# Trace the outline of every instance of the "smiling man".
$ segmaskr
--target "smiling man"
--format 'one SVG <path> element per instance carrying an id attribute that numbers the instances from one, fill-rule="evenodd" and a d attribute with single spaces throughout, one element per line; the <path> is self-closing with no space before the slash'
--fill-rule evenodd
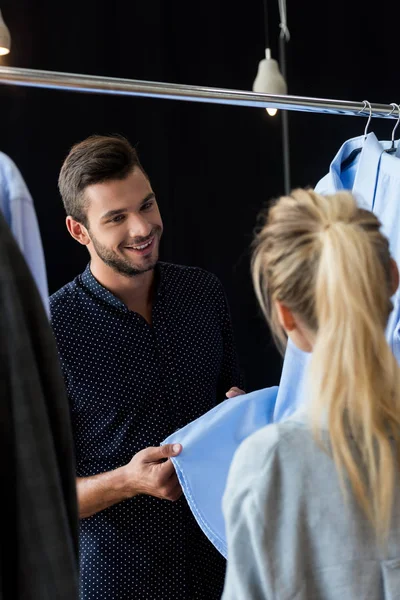
<path id="1" fill-rule="evenodd" d="M 159 446 L 169 434 L 203 414 L 224 398 L 240 392 L 234 386 L 241 386 L 229 313 L 223 290 L 217 278 L 204 270 L 159 262 L 158 257 L 163 225 L 154 192 L 134 149 L 123 137 L 92 136 L 72 148 L 61 169 L 59 187 L 67 214 L 66 223 L 71 236 L 89 250 L 90 262 L 85 271 L 51 297 L 51 315 L 71 408 L 76 457 L 77 483 L 80 519 L 81 598 L 85 600 L 124 599 L 174 600 L 219 599 L 223 589 L 225 562 L 198 527 L 182 495 L 170 457 L 180 453 L 181 447 Z"/>

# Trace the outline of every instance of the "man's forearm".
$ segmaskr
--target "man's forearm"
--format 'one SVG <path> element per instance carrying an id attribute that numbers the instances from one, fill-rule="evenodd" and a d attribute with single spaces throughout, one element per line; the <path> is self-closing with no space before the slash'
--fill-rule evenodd
<path id="1" fill-rule="evenodd" d="M 102 473 L 91 477 L 77 478 L 77 491 L 79 510 L 79 518 L 86 518 L 111 506 L 135 495 L 131 485 L 130 486 L 125 473 L 125 468 L 121 467 L 113 471 Z"/>

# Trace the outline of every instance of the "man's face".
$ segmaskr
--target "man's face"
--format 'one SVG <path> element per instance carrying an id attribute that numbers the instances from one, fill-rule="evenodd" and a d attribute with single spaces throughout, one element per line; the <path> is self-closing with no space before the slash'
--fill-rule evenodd
<path id="1" fill-rule="evenodd" d="M 154 268 L 158 260 L 160 239 L 162 234 L 163 228 L 161 217 L 155 197 L 149 181 L 140 168 L 135 168 L 124 180 L 113 180 L 91 185 L 86 188 L 85 193 L 88 203 L 87 213 L 88 233 L 91 241 L 88 247 L 93 257 L 93 252 L 106 264 L 119 273 L 128 276 L 138 275 Z"/>

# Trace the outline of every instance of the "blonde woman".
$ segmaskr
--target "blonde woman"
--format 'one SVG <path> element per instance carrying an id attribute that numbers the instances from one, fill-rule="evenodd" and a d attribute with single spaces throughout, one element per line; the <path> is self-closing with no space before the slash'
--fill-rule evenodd
<path id="1" fill-rule="evenodd" d="M 283 197 L 272 207 L 255 241 L 252 270 L 256 294 L 274 335 L 282 347 L 288 336 L 303 351 L 312 352 L 308 381 L 309 399 L 302 410 L 283 423 L 265 427 L 247 439 L 236 453 L 230 472 L 223 502 L 228 544 L 228 565 L 223 600 L 399 600 L 400 591 L 400 375 L 398 366 L 385 339 L 385 328 L 391 309 L 391 298 L 398 285 L 398 269 L 390 256 L 388 242 L 380 231 L 380 224 L 375 215 L 358 207 L 352 195 L 346 192 L 329 197 L 320 196 L 312 191 L 297 190 L 289 197 Z"/>

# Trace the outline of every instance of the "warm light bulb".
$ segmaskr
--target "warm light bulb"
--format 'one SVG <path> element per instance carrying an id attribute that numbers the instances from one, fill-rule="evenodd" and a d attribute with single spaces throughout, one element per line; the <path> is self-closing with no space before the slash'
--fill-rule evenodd
<path id="1" fill-rule="evenodd" d="M 271 116 L 273 117 L 274 116 L 277 114 L 277 109 L 275 108 L 266 108 L 267 113 Z"/>
<path id="2" fill-rule="evenodd" d="M 6 55 L 10 53 L 10 49 L 8 48 L 0 47 L 0 56 Z"/>

